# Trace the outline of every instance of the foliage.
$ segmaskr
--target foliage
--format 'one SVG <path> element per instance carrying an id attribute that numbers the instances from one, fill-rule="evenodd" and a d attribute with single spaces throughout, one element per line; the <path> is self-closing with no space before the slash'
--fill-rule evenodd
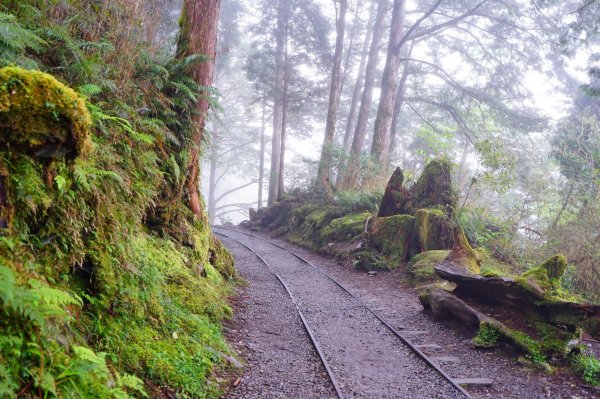
<path id="1" fill-rule="evenodd" d="M 100 3 L 85 0 L 80 2 L 3 2 L 0 11 L 0 63 L 39 68 L 54 75 L 10 67 L 2 69 L 0 123 L 6 123 L 15 135 L 0 144 L 0 185 L 4 191 L 0 205 L 0 313 L 0 396 L 15 397 L 89 397 L 108 398 L 143 397 L 150 386 L 183 397 L 217 397 L 219 388 L 213 381 L 215 370 L 223 366 L 223 357 L 229 350 L 221 335 L 219 322 L 232 313 L 225 300 L 234 276 L 231 257 L 211 235 L 206 218 L 194 219 L 182 200 L 194 110 L 199 88 L 186 73 L 186 66 L 206 59 L 199 55 L 176 61 L 146 40 L 142 12 L 126 0 Z M 5 44 L 4 39 L 17 31 L 21 40 Z M 62 143 L 73 145 L 78 151 L 65 154 Z M 42 142 L 45 152 L 30 151 L 29 146 L 36 150 Z"/>
<path id="2" fill-rule="evenodd" d="M 587 354 L 581 353 L 582 354 L 575 355 L 572 360 L 573 362 L 573 368 L 582 375 L 584 381 L 588 384 L 595 386 L 600 386 L 600 361 L 595 355 L 591 354 Z"/>
<path id="3" fill-rule="evenodd" d="M 333 202 L 338 205 L 349 213 L 355 213 L 363 211 L 366 212 L 376 212 L 379 206 L 383 194 L 377 191 L 373 192 L 343 191 L 336 194 L 333 199 Z"/>

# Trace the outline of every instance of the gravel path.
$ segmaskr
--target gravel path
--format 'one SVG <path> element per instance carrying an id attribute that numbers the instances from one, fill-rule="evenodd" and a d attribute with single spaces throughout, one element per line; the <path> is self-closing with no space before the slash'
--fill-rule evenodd
<path id="1" fill-rule="evenodd" d="M 440 361 L 445 372 L 454 378 L 484 377 L 493 379 L 493 385 L 488 387 L 467 387 L 474 398 L 539 399 L 585 399 L 600 398 L 598 391 L 584 386 L 580 380 L 563 371 L 552 375 L 548 375 L 516 361 L 518 356 L 508 347 L 489 350 L 483 350 L 472 347 L 470 340 L 473 335 L 454 322 L 434 320 L 429 313 L 424 312 L 413 289 L 406 285 L 404 272 L 401 267 L 391 272 L 381 272 L 374 276 L 369 276 L 364 272 L 345 267 L 333 259 L 320 256 L 309 250 L 294 245 L 280 239 L 272 239 L 265 235 L 265 238 L 293 251 L 316 265 L 341 283 L 370 307 L 375 310 L 397 330 L 414 331 L 410 338 L 412 342 L 419 344 L 438 345 L 440 348 L 423 349 L 429 356 L 447 358 Z"/>
<path id="2" fill-rule="evenodd" d="M 291 398 L 336 398 L 333 388 L 321 363 L 286 292 L 277 280 L 266 268 L 255 255 L 233 240 L 222 238 L 223 243 L 231 250 L 235 257 L 236 267 L 240 274 L 249 284 L 241 290 L 234 304 L 235 310 L 234 318 L 225 328 L 227 337 L 237 351 L 245 358 L 246 366 L 243 374 L 225 397 L 233 399 L 270 398 L 286 399 Z"/>
<path id="3" fill-rule="evenodd" d="M 357 301 L 320 273 L 288 253 L 260 239 L 252 238 L 236 232 L 224 231 L 228 235 L 244 243 L 264 257 L 289 286 L 335 374 L 346 397 L 353 398 L 457 398 L 464 397 L 454 387 L 413 353 Z M 267 279 L 268 269 L 262 269 L 262 275 L 245 275 L 242 269 L 247 267 L 243 260 L 250 252 L 235 245 L 230 240 L 224 239 L 225 244 L 234 252 L 239 270 L 250 284 L 250 289 Z M 228 397 L 276 397 L 277 385 L 282 379 L 277 373 L 261 376 L 264 391 L 253 391 L 248 395 L 236 396 L 244 383 L 240 384 Z M 264 297 L 272 294 L 273 286 L 254 290 L 253 295 L 259 294 L 259 300 L 271 305 L 270 311 L 280 313 L 286 308 L 291 309 L 291 300 Z M 262 315 L 260 320 L 251 320 L 252 325 L 263 326 L 269 322 L 267 316 Z M 294 359 L 283 359 L 283 363 L 290 362 L 287 367 L 295 367 Z M 287 331 L 277 330 L 282 337 L 287 336 Z M 307 342 L 303 348 L 307 348 L 315 352 Z M 246 320 L 253 319 L 254 315 L 248 314 Z M 290 395 L 301 398 L 308 397 L 304 395 Z M 262 347 L 263 351 L 272 351 L 267 347 Z M 301 331 L 301 327 L 295 327 L 295 331 Z M 260 311 L 249 311 L 255 315 Z"/>

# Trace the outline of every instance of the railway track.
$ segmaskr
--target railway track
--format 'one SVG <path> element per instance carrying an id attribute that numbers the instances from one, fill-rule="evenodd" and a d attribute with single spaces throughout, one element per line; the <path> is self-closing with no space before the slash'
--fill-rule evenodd
<path id="1" fill-rule="evenodd" d="M 244 231 L 214 226 L 215 233 L 238 243 L 254 254 L 278 280 L 288 294 L 321 361 L 333 386 L 338 398 L 361 397 L 360 392 L 348 382 L 356 379 L 352 372 L 344 372 L 345 363 L 336 357 L 337 351 L 344 351 L 342 341 L 337 346 L 336 337 L 332 340 L 328 331 L 331 327 L 331 323 L 342 323 L 354 317 L 354 313 L 358 312 L 359 324 L 368 324 L 382 337 L 393 336 L 395 347 L 385 352 L 380 351 L 381 361 L 396 362 L 395 367 L 387 367 L 387 372 L 392 374 L 405 369 L 410 370 L 403 376 L 411 380 L 418 378 L 418 382 L 403 393 L 399 391 L 386 397 L 407 397 L 473 398 L 456 380 L 452 378 L 405 336 L 338 281 L 311 262 L 297 253 L 274 242 Z M 324 302 L 311 306 L 316 301 L 310 293 L 303 294 L 299 288 L 307 282 L 325 287 L 329 294 L 342 295 L 333 300 L 326 298 Z M 277 260 L 269 262 L 265 253 L 269 249 L 263 248 L 262 255 L 256 247 L 249 245 L 248 240 L 241 240 L 239 235 L 246 236 L 257 245 L 264 244 L 280 252 L 274 255 Z M 419 390 L 418 385 L 439 385 L 440 393 L 434 397 L 426 389 Z M 295 266 L 282 254 L 288 254 L 302 264 L 309 265 L 309 269 Z M 357 339 L 364 335 L 364 329 L 356 328 L 356 323 L 350 326 L 350 332 L 356 334 Z M 329 320 L 317 317 L 322 313 L 329 313 Z M 413 359 L 401 350 L 401 346 L 414 355 Z M 336 308 L 337 302 L 345 302 L 346 306 Z M 376 341 L 367 345 L 373 347 L 380 344 Z M 426 378 L 436 379 L 436 384 L 432 384 Z M 306 270 L 313 270 L 316 275 L 310 275 Z M 424 372 L 423 365 L 432 372 Z M 389 385 L 389 381 L 383 381 L 383 385 Z M 320 281 L 317 275 L 328 282 Z M 410 369 L 418 366 L 417 372 Z M 421 378 L 420 373 L 429 375 Z M 277 269 L 285 264 L 287 268 Z M 338 367 L 332 365 L 332 361 L 337 363 Z M 322 307 L 322 303 L 326 304 L 326 310 Z M 320 342 L 319 335 L 326 345 Z M 329 312 L 329 307 L 335 308 Z M 354 309 L 349 314 L 348 309 Z M 383 376 L 379 375 L 374 380 Z M 374 365 L 376 361 L 369 364 Z"/>

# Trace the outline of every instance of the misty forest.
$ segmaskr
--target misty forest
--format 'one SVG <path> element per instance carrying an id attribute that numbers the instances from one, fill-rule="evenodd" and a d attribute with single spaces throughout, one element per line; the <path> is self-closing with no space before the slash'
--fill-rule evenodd
<path id="1" fill-rule="evenodd" d="M 600 0 L 0 0 L 0 398 L 600 398 Z"/>

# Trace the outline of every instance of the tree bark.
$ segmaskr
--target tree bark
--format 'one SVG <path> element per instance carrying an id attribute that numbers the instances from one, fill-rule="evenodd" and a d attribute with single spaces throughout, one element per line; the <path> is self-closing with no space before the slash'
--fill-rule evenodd
<path id="1" fill-rule="evenodd" d="M 328 190 L 330 189 L 330 173 L 332 158 L 332 150 L 337 120 L 337 111 L 339 103 L 339 97 L 341 86 L 341 70 L 343 53 L 345 29 L 345 22 L 348 5 L 347 0 L 340 0 L 339 14 L 336 23 L 336 28 L 337 34 L 331 78 L 329 101 L 325 132 L 318 172 L 317 177 L 317 183 Z"/>
<path id="2" fill-rule="evenodd" d="M 282 119 L 281 142 L 280 169 L 279 168 L 278 180 L 277 201 L 281 200 L 284 194 L 285 190 L 284 184 L 285 168 L 286 134 L 287 130 L 288 97 L 289 87 L 290 86 L 289 77 L 289 69 L 288 46 L 289 38 L 289 21 L 288 8 L 286 8 L 285 23 L 284 46 L 284 73 L 283 78 Z"/>
<path id="3" fill-rule="evenodd" d="M 279 190 L 279 178 L 281 163 L 281 145 L 283 109 L 284 86 L 285 50 L 285 36 L 287 9 L 287 0 L 279 0 L 277 6 L 276 54 L 275 59 L 276 65 L 275 78 L 273 114 L 273 128 L 271 154 L 271 163 L 269 183 L 268 204 L 270 206 L 276 202 Z"/>
<path id="4" fill-rule="evenodd" d="M 258 196 L 257 209 L 262 208 L 263 204 L 263 192 L 264 176 L 265 146 L 266 142 L 265 138 L 266 124 L 266 101 L 263 96 L 262 103 L 261 133 L 260 152 L 259 170 L 258 189 Z"/>
<path id="5" fill-rule="evenodd" d="M 344 188 L 350 188 L 356 185 L 359 160 L 363 147 L 367 124 L 371 105 L 378 59 L 380 43 L 383 35 L 383 23 L 387 9 L 389 4 L 387 0 L 380 0 L 378 3 L 377 13 L 373 27 L 373 32 L 366 69 L 364 85 L 359 113 L 355 128 L 350 157 L 343 184 Z"/>
<path id="6" fill-rule="evenodd" d="M 408 62 L 407 61 L 404 65 L 403 71 L 398 85 L 396 97 L 396 102 L 394 106 L 394 110 L 393 115 L 391 128 L 390 149 L 389 151 L 391 155 L 395 150 L 398 144 L 398 122 L 404 103 L 406 87 L 406 83 L 410 73 Z M 413 41 L 408 52 L 408 56 L 407 59 L 411 57 L 415 42 Z M 390 163 L 388 158 L 388 168 Z"/>
<path id="7" fill-rule="evenodd" d="M 211 151 L 210 167 L 209 178 L 209 186 L 208 207 L 209 224 L 214 224 L 215 217 L 216 199 L 216 177 L 217 159 L 218 155 L 216 149 L 216 145 L 213 144 L 213 147 Z"/>
<path id="8" fill-rule="evenodd" d="M 207 61 L 196 64 L 191 71 L 191 75 L 201 87 L 209 87 L 212 83 L 215 57 L 220 5 L 220 0 L 184 0 L 181 19 L 181 30 L 177 48 L 177 54 L 180 59 L 193 54 L 203 54 L 209 57 Z M 199 161 L 206 119 L 209 108 L 208 93 L 202 93 L 198 98 L 194 127 L 191 133 L 191 141 L 190 158 L 188 166 L 186 188 L 188 199 L 188 205 L 196 217 L 202 216 L 202 209 L 199 185 L 200 166 Z"/>
<path id="9" fill-rule="evenodd" d="M 381 89 L 377 115 L 375 122 L 373 138 L 371 149 L 371 156 L 377 161 L 379 165 L 385 167 L 388 161 L 393 115 L 399 85 L 398 76 L 401 59 L 400 57 L 401 51 L 400 43 L 405 23 L 405 8 L 406 0 L 393 0 L 392 20 L 388 45 L 386 62 L 382 78 Z"/>
<path id="10" fill-rule="evenodd" d="M 344 154 L 349 154 L 351 149 L 353 134 L 355 126 L 356 113 L 361 96 L 363 85 L 365 70 L 373 28 L 377 2 L 371 0 L 368 23 L 362 48 L 358 71 L 352 95 L 350 109 L 346 120 L 346 124 L 343 141 Z M 335 184 L 337 188 L 342 185 L 345 172 L 341 167 L 337 174 Z"/>
<path id="11" fill-rule="evenodd" d="M 349 114 L 348 114 L 343 144 L 346 154 L 350 153 L 352 142 L 352 134 L 354 130 L 356 113 L 361 95 L 363 85 L 365 70 L 373 28 L 374 22 L 376 1 L 372 1 L 370 11 L 369 20 L 361 54 L 361 59 L 359 64 L 359 68 L 356 81 L 353 92 Z"/>

